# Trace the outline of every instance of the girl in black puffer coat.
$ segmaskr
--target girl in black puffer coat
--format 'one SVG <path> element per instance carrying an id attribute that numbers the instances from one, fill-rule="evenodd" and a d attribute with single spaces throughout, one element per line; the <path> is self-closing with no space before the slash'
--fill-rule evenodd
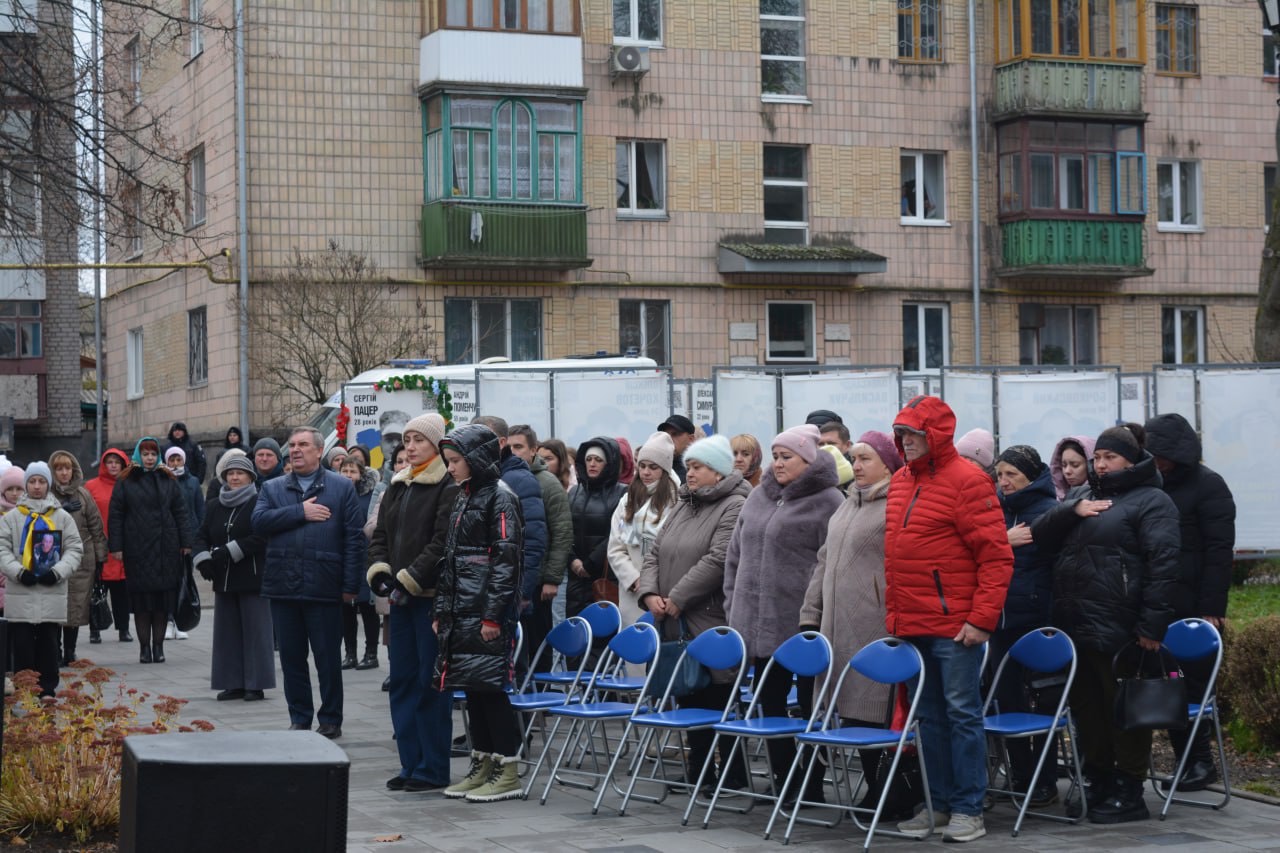
<path id="1" fill-rule="evenodd" d="M 575 461 L 578 483 L 569 490 L 569 502 L 574 535 L 567 575 L 568 581 L 566 616 L 576 616 L 594 601 L 592 582 L 605 576 L 608 541 L 611 531 L 613 513 L 628 487 L 619 482 L 621 466 L 621 449 L 613 438 L 595 437 L 579 445 Z"/>
<path id="2" fill-rule="evenodd" d="M 436 595 L 436 627 L 439 643 L 434 685 L 441 691 L 462 689 L 466 692 L 474 748 L 470 770 L 463 780 L 444 790 L 444 796 L 483 803 L 519 797 L 518 759 L 522 743 L 520 723 L 504 689 L 512 682 L 522 565 L 523 529 L 519 497 L 499 479 L 500 442 L 495 434 L 484 425 L 472 424 L 448 434 L 439 445 L 449 471 L 461 490 L 454 503 Z"/>
<path id="3" fill-rule="evenodd" d="M 1156 651 L 1174 615 L 1171 603 L 1177 581 L 1180 539 L 1178 510 L 1161 488 L 1162 481 L 1152 456 L 1141 447 L 1142 427 L 1119 426 L 1106 429 L 1097 440 L 1089 483 L 1073 489 L 1059 506 L 1042 515 L 1031 528 L 1039 548 L 1056 553 L 1053 592 L 1054 623 L 1068 632 L 1077 647 L 1078 667 L 1070 698 L 1085 759 L 1090 820 L 1100 823 L 1120 823 L 1149 817 L 1142 795 L 1151 749 L 1151 730 L 1119 731 L 1113 723 L 1115 684 L 1111 659 L 1120 649 L 1135 640 L 1145 651 Z"/>

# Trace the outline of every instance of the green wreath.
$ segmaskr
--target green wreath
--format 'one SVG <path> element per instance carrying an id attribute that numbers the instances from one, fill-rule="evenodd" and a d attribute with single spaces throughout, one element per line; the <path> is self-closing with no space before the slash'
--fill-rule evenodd
<path id="1" fill-rule="evenodd" d="M 452 416 L 453 412 L 452 397 L 447 380 L 435 378 L 420 374 L 408 374 L 399 376 L 392 376 L 373 384 L 374 391 L 399 391 L 403 390 L 416 391 L 425 391 L 436 397 L 437 411 L 445 421 L 446 429 L 452 429 L 453 425 Z"/>

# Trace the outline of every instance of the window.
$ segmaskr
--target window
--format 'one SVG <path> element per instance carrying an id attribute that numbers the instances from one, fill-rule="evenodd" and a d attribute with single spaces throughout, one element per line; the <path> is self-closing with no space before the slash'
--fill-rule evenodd
<path id="1" fill-rule="evenodd" d="M 803 0 L 760 0 L 761 31 L 761 67 L 762 93 L 766 98 L 778 100 L 803 100 L 806 92 L 806 54 L 805 24 Z"/>
<path id="2" fill-rule="evenodd" d="M 1158 230 L 1200 230 L 1202 226 L 1200 196 L 1199 163 L 1194 161 L 1173 161 L 1159 163 L 1157 168 Z"/>
<path id="3" fill-rule="evenodd" d="M 477 363 L 489 357 L 500 356 L 516 361 L 540 359 L 541 345 L 541 305 L 538 299 L 491 300 L 487 299 L 445 299 L 446 361 L 451 364 Z"/>
<path id="4" fill-rule="evenodd" d="M 187 159 L 185 183 L 187 225 L 190 227 L 204 223 L 206 216 L 206 172 L 204 147 L 200 146 L 189 153 Z"/>
<path id="5" fill-rule="evenodd" d="M 1059 121 L 1029 121 L 1012 123 L 1000 127 L 997 134 L 1000 214 L 1010 214 L 1040 210 L 1059 210 L 1091 215 L 1142 214 L 1146 209 L 1145 156 L 1142 152 L 1142 131 L 1138 125 Z"/>
<path id="6" fill-rule="evenodd" d="M 614 42 L 637 42 L 649 44 L 659 44 L 662 40 L 662 0 L 613 0 L 613 28 Z"/>
<path id="7" fill-rule="evenodd" d="M 444 28 L 453 28 L 575 35 L 580 32 L 577 14 L 578 3 L 573 0 L 444 0 Z"/>
<path id="8" fill-rule="evenodd" d="M 1262 35 L 1263 57 L 1263 76 L 1272 77 L 1280 76 L 1280 49 L 1271 33 L 1267 30 L 1264 23 Z"/>
<path id="9" fill-rule="evenodd" d="M 936 372 L 949 362 L 949 305 L 936 303 L 903 303 L 903 370 L 910 372 Z"/>
<path id="10" fill-rule="evenodd" d="M 1098 363 L 1098 308 L 1091 306 L 1065 306 L 1034 304 L 1019 304 L 1019 329 L 1020 365 L 1092 365 Z"/>
<path id="11" fill-rule="evenodd" d="M 143 331 L 140 327 L 127 331 L 126 348 L 127 396 L 130 399 L 141 397 L 144 392 L 144 383 L 143 368 L 144 364 L 143 337 Z"/>
<path id="12" fill-rule="evenodd" d="M 941 222 L 945 220 L 945 191 L 944 158 L 942 153 L 903 151 L 900 156 L 900 172 L 901 188 L 900 215 L 903 223 Z"/>
<path id="13" fill-rule="evenodd" d="M 1199 74 L 1197 8 L 1193 6 L 1156 4 L 1156 58 L 1157 72 L 1166 74 L 1192 76 Z"/>
<path id="14" fill-rule="evenodd" d="M 204 0 L 189 0 L 190 40 L 190 58 L 193 59 L 199 56 L 203 51 L 203 10 Z"/>
<path id="15" fill-rule="evenodd" d="M 616 142 L 616 177 L 617 209 L 620 215 L 635 216 L 652 216 L 665 214 L 665 170 L 664 143 L 655 141 L 635 141 Z"/>
<path id="16" fill-rule="evenodd" d="M 42 301 L 0 301 L 0 358 L 37 358 L 43 356 L 42 335 Z"/>
<path id="17" fill-rule="evenodd" d="M 670 365 L 670 340 L 669 327 L 670 305 L 669 301 L 641 300 L 619 300 L 620 352 L 627 353 L 634 351 L 637 355 L 654 359 L 660 365 Z"/>
<path id="18" fill-rule="evenodd" d="M 1144 5 L 1137 0 L 995 0 L 996 30 L 996 62 L 1043 57 L 1141 62 L 1144 58 L 1143 32 L 1145 15 Z"/>
<path id="19" fill-rule="evenodd" d="M 188 386 L 205 385 L 208 381 L 208 340 L 207 307 L 202 306 L 188 311 Z"/>
<path id="20" fill-rule="evenodd" d="M 10 233 L 35 233 L 39 224 L 38 205 L 39 201 L 38 180 L 34 165 L 22 160 L 0 161 L 0 226 Z"/>
<path id="21" fill-rule="evenodd" d="M 141 254 L 143 245 L 142 238 L 143 211 L 141 189 L 139 185 L 133 184 L 124 188 L 121 195 L 122 214 L 124 229 L 124 251 L 126 257 L 134 257 Z"/>
<path id="22" fill-rule="evenodd" d="M 897 0 L 898 16 L 898 58 L 913 61 L 940 61 L 940 12 L 941 0 Z"/>
<path id="23" fill-rule="evenodd" d="M 767 361 L 816 361 L 815 326 L 815 304 L 811 302 L 767 302 L 766 307 L 766 317 Z"/>
<path id="24" fill-rule="evenodd" d="M 1268 228 L 1271 224 L 1274 210 L 1277 170 L 1276 164 L 1265 164 L 1264 169 L 1264 199 L 1263 222 Z"/>
<path id="25" fill-rule="evenodd" d="M 126 71 L 129 89 L 133 104 L 140 104 L 142 100 L 141 71 L 140 38 L 136 36 L 126 44 L 124 57 L 126 65 Z"/>
<path id="26" fill-rule="evenodd" d="M 1204 308 L 1192 307 L 1163 307 L 1162 312 L 1162 364 L 1196 364 L 1205 363 L 1204 318 Z"/>
<path id="27" fill-rule="evenodd" d="M 580 198 L 579 103 L 570 101 L 540 101 L 447 95 L 430 99 L 425 106 L 426 140 L 426 192 L 428 201 L 446 197 L 534 203 L 577 203 Z"/>
<path id="28" fill-rule="evenodd" d="M 766 145 L 763 149 L 763 191 L 765 238 L 767 243 L 808 244 L 806 149 L 799 147 Z"/>

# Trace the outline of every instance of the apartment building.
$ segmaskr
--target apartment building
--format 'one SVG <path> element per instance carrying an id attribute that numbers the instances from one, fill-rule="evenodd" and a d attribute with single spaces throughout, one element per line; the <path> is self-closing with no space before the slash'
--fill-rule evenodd
<path id="1" fill-rule="evenodd" d="M 976 4 L 976 115 L 970 108 L 969 23 L 961 0 L 614 0 L 427 0 L 378 4 L 282 0 L 246 5 L 247 245 L 237 245 L 234 81 L 230 36 L 205 33 L 231 19 L 231 0 L 173 0 L 191 31 L 179 55 L 133 53 L 136 102 L 166 114 L 184 166 L 185 235 L 162 240 L 139 226 L 113 252 L 116 260 L 198 261 L 230 248 L 233 263 L 156 275 L 128 270 L 110 274 L 108 366 L 114 378 L 111 439 L 159 430 L 180 414 L 198 432 L 219 433 L 236 418 L 238 343 L 234 274 L 240 251 L 247 253 L 253 309 L 294 252 L 321 252 L 330 240 L 369 255 L 388 280 L 369 292 L 390 313 L 424 299 L 424 350 L 446 362 L 470 362 L 497 355 L 525 359 L 633 349 L 670 365 L 678 377 L 704 378 L 718 365 L 890 364 L 915 373 L 964 364 L 1111 364 L 1138 371 L 1161 362 L 1250 361 L 1257 278 L 1274 170 L 1276 59 L 1255 8 L 1240 2 L 1146 3 L 1139 0 L 997 0 Z M 270 425 L 277 392 L 251 381 L 250 423 Z M 976 119 L 977 173 L 971 168 L 971 119 Z M 975 304 L 983 333 L 975 352 Z M 978 248 L 977 299 L 971 251 Z"/>

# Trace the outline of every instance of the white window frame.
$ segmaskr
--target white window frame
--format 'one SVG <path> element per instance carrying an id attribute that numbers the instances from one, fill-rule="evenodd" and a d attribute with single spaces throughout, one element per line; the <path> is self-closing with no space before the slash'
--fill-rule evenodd
<path id="1" fill-rule="evenodd" d="M 136 106 L 142 103 L 142 89 L 141 80 L 142 74 L 140 48 L 140 35 L 136 35 L 126 44 L 125 53 L 128 69 L 131 103 Z"/>
<path id="2" fill-rule="evenodd" d="M 807 9 L 804 4 L 805 0 L 800 0 L 802 15 L 786 15 L 760 14 L 761 22 L 772 21 L 800 23 L 802 30 L 802 54 L 798 56 L 765 54 L 761 52 L 761 67 L 763 76 L 763 62 L 768 61 L 790 62 L 800 64 L 804 69 L 804 92 L 796 94 L 778 93 L 767 93 L 763 91 L 763 78 L 762 82 L 761 101 L 767 102 L 811 104 L 808 96 L 807 51 L 808 32 L 807 27 Z"/>
<path id="3" fill-rule="evenodd" d="M 188 310 L 188 387 L 202 387 L 208 385 L 208 319 L 207 306 L 201 306 Z"/>
<path id="4" fill-rule="evenodd" d="M 915 308 L 917 313 L 917 333 L 921 339 L 917 344 L 918 359 L 915 365 L 903 365 L 903 371 L 907 373 L 937 375 L 941 374 L 941 367 L 951 365 L 950 342 L 950 304 L 945 302 L 904 302 L 903 308 Z M 925 367 L 926 353 L 923 343 L 926 315 L 928 310 L 940 310 L 942 322 L 943 357 L 941 366 L 932 368 Z M 905 339 L 905 327 L 902 331 Z"/>
<path id="5" fill-rule="evenodd" d="M 764 229 L 796 230 L 803 233 L 803 241 L 800 245 L 809 245 L 809 204 L 808 159 L 809 151 L 806 146 L 768 145 L 764 147 L 794 148 L 801 149 L 803 153 L 804 176 L 802 179 L 762 178 L 762 187 L 778 186 L 783 187 L 798 187 L 804 190 L 804 219 L 800 221 L 776 220 L 764 220 Z"/>
<path id="6" fill-rule="evenodd" d="M 126 343 L 127 399 L 131 400 L 141 398 L 144 394 L 144 337 L 143 328 L 128 329 Z"/>
<path id="7" fill-rule="evenodd" d="M 662 47 L 665 34 L 665 17 L 664 0 L 658 4 L 658 36 L 657 40 L 643 39 L 638 35 L 640 28 L 640 0 L 628 0 L 630 8 L 631 33 L 627 36 L 613 35 L 613 44 L 622 45 L 641 45 L 653 47 Z"/>
<path id="8" fill-rule="evenodd" d="M 768 300 L 765 304 L 765 355 L 766 363 L 812 363 L 817 361 L 816 332 L 816 302 L 812 300 Z M 804 356 L 776 356 L 772 354 L 773 341 L 772 330 L 770 322 L 770 308 L 776 305 L 799 305 L 808 307 L 808 317 L 809 321 L 804 344 L 809 355 Z"/>
<path id="9" fill-rule="evenodd" d="M 940 163 L 941 179 L 941 197 L 934 205 L 941 208 L 941 217 L 931 219 L 920 215 L 900 215 L 900 223 L 904 225 L 936 227 L 949 227 L 951 223 L 947 220 L 947 173 L 945 152 L 903 149 L 900 153 L 900 171 L 902 157 L 914 157 L 914 170 L 916 177 L 916 189 L 915 210 L 922 211 L 925 191 L 923 177 L 926 158 L 937 157 Z"/>
<path id="10" fill-rule="evenodd" d="M 630 207 L 616 207 L 617 218 L 667 218 L 666 204 L 667 198 L 667 157 L 666 144 L 663 140 L 641 139 L 616 139 L 616 145 L 625 145 L 627 150 L 628 190 Z M 657 144 L 661 149 L 661 173 L 658 181 L 662 188 L 663 207 L 659 208 L 638 208 L 635 187 L 637 144 Z"/>
<path id="11" fill-rule="evenodd" d="M 204 15 L 203 6 L 203 0 L 189 0 L 190 42 L 190 52 L 189 59 L 195 59 L 203 53 L 204 47 L 202 19 Z"/>
<path id="12" fill-rule="evenodd" d="M 205 223 L 207 216 L 207 164 L 204 145 L 200 145 L 188 153 L 186 169 L 187 217 L 187 227 L 191 228 Z"/>
<path id="13" fill-rule="evenodd" d="M 1156 182 L 1158 232 L 1171 232 L 1198 233 L 1204 231 L 1204 209 L 1202 162 L 1194 160 L 1163 160 L 1158 160 Z M 1197 205 L 1194 221 L 1183 223 L 1183 206 L 1185 202 L 1180 193 L 1181 179 L 1181 172 L 1188 168 L 1192 170 L 1192 182 L 1194 186 Z M 1171 178 L 1170 187 L 1173 205 L 1173 219 L 1170 221 L 1159 219 L 1160 211 L 1159 197 L 1161 190 L 1160 171 L 1163 166 L 1169 166 Z"/>
<path id="14" fill-rule="evenodd" d="M 1075 366 L 1088 366 L 1100 364 L 1100 343 L 1099 339 L 1100 317 L 1100 308 L 1096 305 L 1067 305 L 1043 303 L 1019 303 L 1020 312 L 1023 304 L 1038 305 L 1042 313 L 1046 314 L 1050 311 L 1068 311 L 1070 330 L 1068 341 L 1071 348 L 1066 352 L 1066 365 Z M 1091 361 L 1080 363 L 1080 354 L 1077 349 L 1078 331 L 1081 326 L 1081 312 L 1089 312 L 1090 316 L 1088 321 L 1092 327 L 1092 337 L 1095 347 Z M 1019 328 L 1019 363 L 1022 364 L 1022 332 L 1035 331 L 1036 345 L 1029 365 L 1042 365 L 1041 355 L 1043 347 L 1042 338 L 1047 322 L 1037 326 L 1023 326 L 1020 317 Z"/>
<path id="15" fill-rule="evenodd" d="M 1201 306 L 1162 306 L 1162 329 L 1161 352 L 1162 363 L 1181 364 L 1207 363 L 1205 327 L 1205 309 Z M 1181 321 L 1183 313 L 1193 313 L 1196 319 L 1196 340 L 1194 344 L 1198 357 L 1189 363 L 1183 360 L 1183 354 L 1186 348 L 1186 343 L 1182 338 L 1182 325 Z M 1163 311 L 1172 311 L 1174 316 L 1172 326 L 1174 353 L 1174 362 L 1163 362 L 1164 339 L 1163 334 Z"/>
<path id="16" fill-rule="evenodd" d="M 671 300 L 635 299 L 620 299 L 619 304 L 619 336 L 620 350 L 626 353 L 621 340 L 621 309 L 623 303 L 637 303 L 639 310 L 639 330 L 641 346 L 638 356 L 652 358 L 660 365 L 669 365 L 671 361 L 671 346 L 672 342 L 671 327 Z M 665 352 L 655 355 L 649 352 L 643 344 L 649 338 L 646 317 L 647 313 L 646 309 L 651 306 L 660 306 L 664 316 L 666 347 Z"/>
<path id="17" fill-rule="evenodd" d="M 129 208 L 126 212 L 126 258 L 134 258 L 140 256 L 143 250 L 143 221 L 142 188 L 140 184 L 134 184 L 126 200 Z"/>

